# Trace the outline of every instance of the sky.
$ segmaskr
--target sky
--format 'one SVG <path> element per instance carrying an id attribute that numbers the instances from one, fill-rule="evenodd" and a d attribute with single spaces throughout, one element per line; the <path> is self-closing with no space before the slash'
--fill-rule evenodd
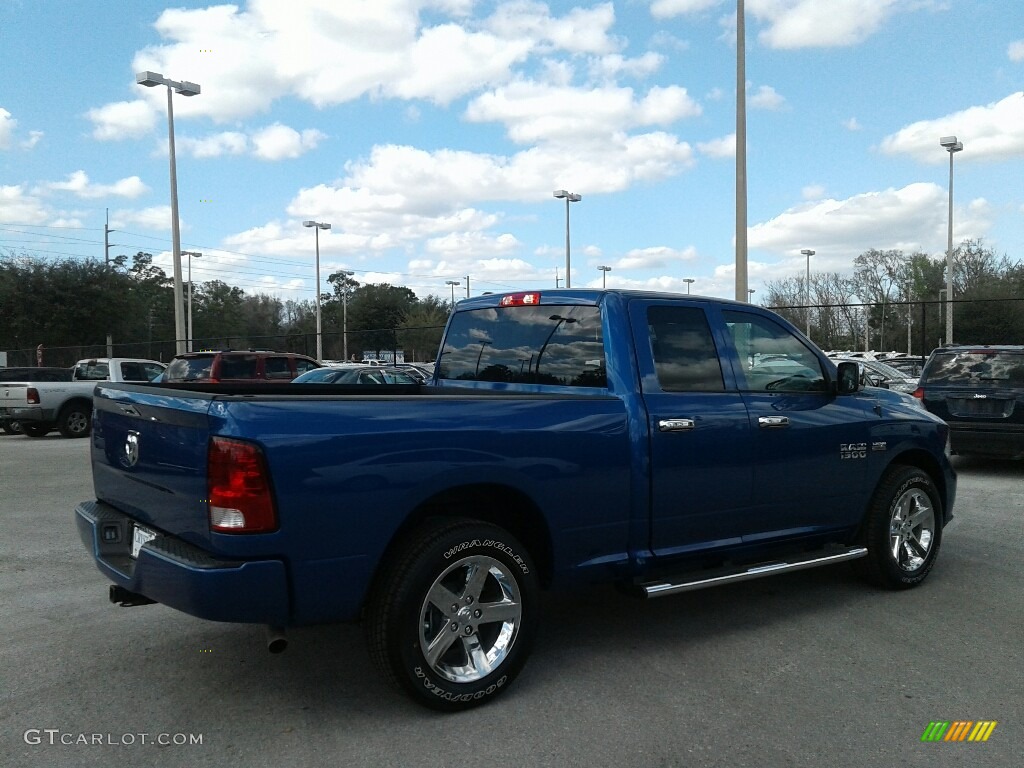
<path id="1" fill-rule="evenodd" d="M 307 219 L 332 225 L 319 233 L 320 281 L 345 268 L 360 282 L 408 286 L 422 297 L 472 294 L 565 286 L 566 203 L 552 194 L 565 189 L 582 197 L 569 206 L 572 287 L 638 288 L 735 297 L 736 0 L 642 0 L 559 2 L 454 0 L 252 0 L 231 5 L 145 0 L 0 0 L 0 252 L 27 252 L 46 259 L 103 258 L 106 226 L 112 256 L 145 251 L 172 274 L 167 88 L 138 85 L 135 74 L 147 70 L 201 86 L 198 96 L 173 95 L 181 248 L 203 254 L 182 262 L 196 282 L 216 280 L 287 300 L 314 301 L 316 236 Z M 811 248 L 810 271 L 850 273 L 855 256 L 873 247 L 944 256 L 947 242 L 949 158 L 938 139 L 953 134 L 964 144 L 954 161 L 954 242 L 973 238 L 1014 260 L 1024 257 L 1024 2 L 1010 0 L 745 0 L 749 283 L 756 303 L 769 281 L 803 276 Z"/>

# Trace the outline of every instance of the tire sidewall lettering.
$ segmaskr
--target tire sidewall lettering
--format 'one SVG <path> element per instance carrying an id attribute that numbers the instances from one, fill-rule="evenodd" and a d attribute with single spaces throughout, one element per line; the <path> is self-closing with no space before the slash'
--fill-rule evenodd
<path id="1" fill-rule="evenodd" d="M 422 667 L 416 666 L 413 671 L 416 677 L 422 679 L 423 687 L 433 695 L 446 701 L 457 703 L 465 703 L 482 699 L 499 691 L 507 681 L 507 675 L 503 675 L 498 680 L 479 690 L 465 693 L 456 693 L 434 683 L 431 675 L 424 671 Z"/>
<path id="2" fill-rule="evenodd" d="M 445 560 L 449 560 L 456 555 L 472 548 L 478 547 L 488 549 L 495 549 L 508 556 L 524 575 L 530 573 L 529 568 L 520 555 L 518 555 L 512 547 L 500 541 L 492 539 L 474 539 L 462 542 L 444 552 L 443 556 Z"/>

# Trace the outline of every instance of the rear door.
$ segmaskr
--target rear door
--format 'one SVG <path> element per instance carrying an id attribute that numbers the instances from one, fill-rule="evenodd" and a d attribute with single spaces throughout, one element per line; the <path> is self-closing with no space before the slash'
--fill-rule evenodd
<path id="1" fill-rule="evenodd" d="M 861 515 L 870 444 L 870 424 L 879 420 L 867 398 L 837 397 L 830 392 L 830 377 L 819 354 L 804 339 L 776 319 L 741 307 L 719 310 L 729 338 L 737 383 L 747 410 L 752 441 L 753 507 L 744 523 L 743 540 L 752 542 L 819 532 L 852 524 Z"/>
<path id="2" fill-rule="evenodd" d="M 753 474 L 752 431 L 743 400 L 732 384 L 731 371 L 722 367 L 719 350 L 707 315 L 706 302 L 636 299 L 628 305 L 648 424 L 650 445 L 651 521 L 651 549 L 659 556 L 678 555 L 740 543 L 751 496 Z"/>

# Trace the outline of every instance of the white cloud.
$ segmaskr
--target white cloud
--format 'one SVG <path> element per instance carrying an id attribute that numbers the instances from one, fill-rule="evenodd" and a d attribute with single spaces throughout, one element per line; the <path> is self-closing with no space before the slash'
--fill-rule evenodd
<path id="1" fill-rule="evenodd" d="M 723 0 L 654 0 L 651 4 L 651 13 L 654 18 L 663 19 L 686 14 L 701 12 L 712 8 L 720 4 Z"/>
<path id="2" fill-rule="evenodd" d="M 137 228 L 160 231 L 169 231 L 171 218 L 170 205 L 155 206 L 137 210 L 131 210 L 127 209 L 112 211 L 110 223 L 112 228 L 123 230 Z M 185 225 L 181 222 L 181 228 L 186 229 Z"/>
<path id="3" fill-rule="evenodd" d="M 785 103 L 785 99 L 771 86 L 761 85 L 756 92 L 748 97 L 748 102 L 751 108 L 758 109 L 777 110 L 783 107 Z"/>
<path id="4" fill-rule="evenodd" d="M 249 145 L 247 136 L 243 133 L 237 132 L 223 132 L 200 138 L 193 138 L 184 136 L 176 137 L 176 151 L 185 154 L 189 154 L 197 158 L 209 158 L 224 155 L 238 155 L 246 152 Z"/>
<path id="5" fill-rule="evenodd" d="M 23 149 L 30 149 L 34 148 L 44 135 L 44 131 L 35 130 L 29 131 L 29 138 L 22 141 L 20 145 Z"/>
<path id="6" fill-rule="evenodd" d="M 618 270 L 632 270 L 655 269 L 678 266 L 680 262 L 697 260 L 698 255 L 695 248 L 691 246 L 683 250 L 676 249 L 665 246 L 651 247 L 632 249 L 623 257 L 612 261 L 609 265 Z"/>
<path id="7" fill-rule="evenodd" d="M 91 109 L 85 114 L 94 124 L 93 137 L 98 140 L 119 140 L 129 138 L 138 138 L 151 132 L 156 124 L 157 113 L 154 107 L 142 100 L 135 100 L 110 103 L 101 107 Z"/>
<path id="8" fill-rule="evenodd" d="M 821 200 L 825 195 L 826 191 L 824 186 L 815 184 L 806 186 L 802 189 L 801 195 L 804 200 Z"/>
<path id="9" fill-rule="evenodd" d="M 859 131 L 863 129 L 863 128 L 855 116 L 843 121 L 842 125 L 848 130 L 852 132 Z"/>
<path id="10" fill-rule="evenodd" d="M 698 142 L 697 147 L 698 151 L 705 155 L 715 158 L 724 158 L 735 157 L 736 153 L 736 135 L 733 133 L 726 136 L 706 142 Z"/>
<path id="11" fill-rule="evenodd" d="M 1011 61 L 1016 62 L 1020 62 L 1024 61 L 1024 40 L 1020 40 L 1010 43 L 1007 50 L 1007 54 Z"/>
<path id="12" fill-rule="evenodd" d="M 886 20 L 902 8 L 898 0 L 800 0 L 749 0 L 746 7 L 752 15 L 768 27 L 758 35 L 759 41 L 772 48 L 789 49 L 812 47 L 843 47 L 859 44 L 878 31 Z M 919 8 L 921 4 L 904 4 L 903 8 Z"/>
<path id="13" fill-rule="evenodd" d="M 18 121 L 13 118 L 10 112 L 0 107 L 0 150 L 4 150 L 10 148 L 13 144 L 14 132 Z"/>
<path id="14" fill-rule="evenodd" d="M 296 158 L 315 147 L 327 136 L 320 131 L 313 129 L 304 130 L 300 133 L 294 129 L 279 123 L 276 123 L 252 134 L 253 153 L 256 157 L 266 160 L 278 160 L 286 158 Z"/>
<path id="15" fill-rule="evenodd" d="M 390 0 L 372 3 L 338 3 L 331 0 L 307 0 L 291 3 L 269 2 L 165 10 L 153 26 L 165 42 L 139 51 L 133 59 L 133 71 L 175 72 L 177 77 L 201 84 L 203 92 L 194 98 L 175 98 L 175 118 L 205 115 L 217 121 L 235 120 L 267 111 L 276 99 L 293 95 L 321 108 L 367 97 L 431 101 L 443 105 L 467 94 L 513 80 L 515 68 L 532 55 L 548 55 L 557 52 L 601 57 L 619 52 L 626 43 L 608 33 L 616 19 L 610 1 L 590 8 L 573 8 L 556 17 L 544 3 L 523 1 L 500 4 L 488 19 L 467 20 L 473 3 Z M 150 112 L 144 116 L 134 101 L 108 105 L 91 111 L 98 139 L 145 134 L 165 97 L 162 88 L 144 89 L 139 96 Z M 642 68 L 651 64 L 645 57 L 628 66 Z M 196 49 L 210 49 L 210 55 L 195 56 Z"/>
<path id="16" fill-rule="evenodd" d="M 484 94 L 474 99 L 466 109 L 466 119 L 472 122 L 500 122 L 506 125 L 509 137 L 517 143 L 554 142 L 576 142 L 583 138 L 612 135 L 617 132 L 640 126 L 667 125 L 684 118 L 701 114 L 701 107 L 679 86 L 653 87 L 639 100 L 631 88 L 609 86 L 584 89 L 549 85 L 531 81 L 520 81 Z"/>
<path id="17" fill-rule="evenodd" d="M 922 162 L 933 164 L 948 162 L 947 155 L 939 145 L 939 137 L 955 134 L 964 146 L 964 151 L 958 155 L 958 160 L 1000 160 L 1024 156 L 1024 92 L 1017 92 L 997 102 L 982 106 L 975 106 L 941 118 L 916 122 L 883 139 L 879 149 L 886 154 L 907 154 Z"/>
<path id="18" fill-rule="evenodd" d="M 649 51 L 636 58 L 628 58 L 616 53 L 602 56 L 592 61 L 589 67 L 590 76 L 598 80 L 613 80 L 618 77 L 623 76 L 642 78 L 655 73 L 663 64 L 666 58 L 659 53 Z"/>
<path id="19" fill-rule="evenodd" d="M 860 194 L 844 200 L 824 199 L 792 208 L 770 220 L 750 227 L 748 239 L 750 247 L 788 254 L 798 254 L 802 248 L 812 247 L 818 252 L 816 257 L 822 269 L 846 270 L 855 256 L 871 248 L 930 252 L 943 250 L 946 236 L 946 189 L 935 184 L 915 183 L 902 188 Z M 955 240 L 983 237 L 991 225 L 991 209 L 985 201 L 977 200 L 954 212 Z"/>
<path id="20" fill-rule="evenodd" d="M 0 223 L 35 223 L 46 220 L 47 212 L 41 201 L 36 197 L 26 192 L 22 185 L 11 185 L 9 186 L 0 186 Z"/>
<path id="21" fill-rule="evenodd" d="M 57 191 L 68 191 L 82 198 L 92 199 L 109 196 L 116 196 L 134 198 L 146 193 L 149 189 L 138 176 L 127 177 L 109 185 L 91 183 L 85 171 L 79 170 L 68 175 L 67 180 L 62 182 L 51 182 L 44 185 L 47 189 Z"/>

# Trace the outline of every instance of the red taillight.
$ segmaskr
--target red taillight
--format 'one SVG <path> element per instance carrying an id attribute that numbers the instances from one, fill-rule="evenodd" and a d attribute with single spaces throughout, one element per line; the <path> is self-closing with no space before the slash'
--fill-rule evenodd
<path id="1" fill-rule="evenodd" d="M 219 437 L 213 437 L 210 442 L 207 468 L 210 530 L 223 533 L 254 533 L 271 531 L 277 529 L 277 517 L 269 482 L 269 476 L 262 451 L 258 445 L 242 441 Z"/>
<path id="2" fill-rule="evenodd" d="M 516 293 L 503 296 L 500 300 L 500 306 L 504 307 L 513 306 L 528 306 L 539 305 L 541 296 L 540 293 L 532 292 L 534 293 Z"/>
<path id="3" fill-rule="evenodd" d="M 915 397 L 922 400 L 924 399 L 924 391 L 922 387 L 919 387 L 911 394 Z"/>
<path id="4" fill-rule="evenodd" d="M 33 387 L 28 387 L 26 393 L 26 400 L 27 404 L 32 405 L 36 405 L 40 404 L 40 399 L 39 394 L 37 389 Z"/>

